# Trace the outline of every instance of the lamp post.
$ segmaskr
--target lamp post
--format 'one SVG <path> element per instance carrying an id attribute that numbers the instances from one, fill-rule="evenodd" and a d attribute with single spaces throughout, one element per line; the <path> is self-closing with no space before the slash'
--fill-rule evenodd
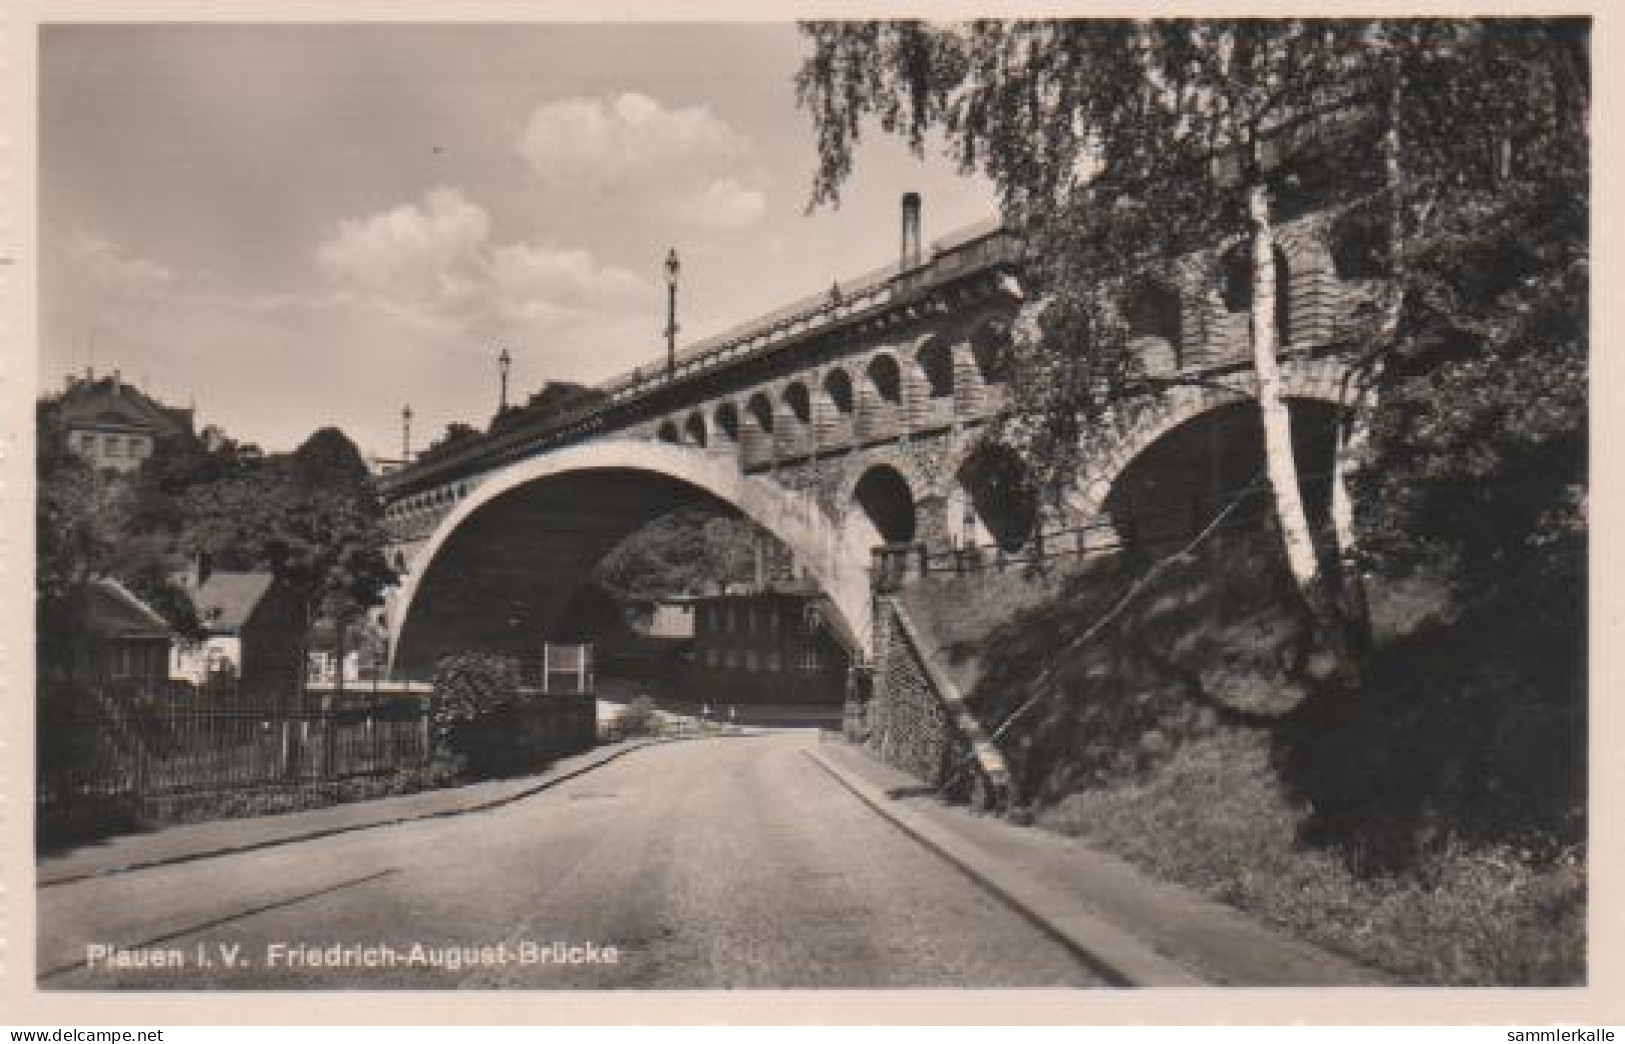
<path id="1" fill-rule="evenodd" d="M 508 379 L 512 360 L 509 351 L 504 347 L 497 359 L 499 368 L 500 382 L 499 414 L 506 412 L 508 405 Z"/>
<path id="2" fill-rule="evenodd" d="M 669 252 L 665 262 L 668 290 L 668 321 L 665 333 L 668 351 L 667 362 L 667 380 L 673 379 L 675 371 L 675 341 L 678 330 L 676 319 L 676 300 L 680 263 L 677 253 L 673 247 Z"/>
<path id="3" fill-rule="evenodd" d="M 406 466 L 410 460 L 410 430 L 413 413 L 409 404 L 402 408 L 402 467 Z"/>

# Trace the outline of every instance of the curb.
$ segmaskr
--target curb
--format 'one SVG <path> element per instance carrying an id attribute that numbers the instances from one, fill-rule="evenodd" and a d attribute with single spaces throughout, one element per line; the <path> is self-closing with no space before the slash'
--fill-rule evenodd
<path id="1" fill-rule="evenodd" d="M 366 830 L 400 825 L 413 822 L 487 811 L 520 801 L 591 771 L 636 751 L 655 745 L 680 741 L 676 738 L 650 738 L 615 750 L 601 758 L 560 773 L 514 793 L 468 805 L 416 814 L 318 829 L 289 835 L 144 861 L 133 862 L 64 876 L 37 880 L 36 888 L 41 889 L 132 872 L 252 852 Z"/>
<path id="2" fill-rule="evenodd" d="M 890 800 L 882 789 L 834 765 L 815 750 L 802 752 L 836 781 L 890 823 L 966 875 L 995 898 L 1007 905 L 1114 985 L 1132 987 L 1191 987 L 1211 985 L 1143 942 L 1093 914 L 1083 911 L 1077 901 L 1062 895 L 1032 876 L 1003 864 L 978 847 Z"/>

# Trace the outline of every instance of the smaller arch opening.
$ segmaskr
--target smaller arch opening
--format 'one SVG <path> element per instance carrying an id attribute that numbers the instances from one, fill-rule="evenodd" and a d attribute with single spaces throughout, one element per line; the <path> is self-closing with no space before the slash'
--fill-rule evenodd
<path id="1" fill-rule="evenodd" d="M 1130 341 L 1140 341 L 1143 348 L 1149 348 L 1152 341 L 1160 341 L 1173 356 L 1173 364 L 1177 367 L 1182 359 L 1181 324 L 1180 314 L 1181 304 L 1178 292 L 1160 281 L 1142 277 L 1131 282 L 1122 299 L 1123 318 L 1128 328 Z"/>
<path id="2" fill-rule="evenodd" d="M 1235 526 L 1262 525 L 1273 515 L 1269 497 L 1258 481 L 1264 469 L 1264 436 L 1256 404 L 1228 403 L 1184 419 L 1139 451 L 1113 479 L 1104 507 L 1125 546 L 1136 553 L 1167 554 L 1178 550 L 1222 514 Z M 1289 397 L 1287 402 L 1301 494 L 1311 526 L 1318 529 L 1328 524 L 1330 509 L 1330 476 L 1337 437 L 1337 409 L 1327 402 Z"/>
<path id="3" fill-rule="evenodd" d="M 1370 208 L 1359 207 L 1345 211 L 1334 219 L 1329 230 L 1329 243 L 1335 274 L 1341 280 L 1357 280 L 1387 278 L 1391 272 L 1386 222 Z"/>
<path id="4" fill-rule="evenodd" d="M 794 382 L 787 387 L 784 393 L 784 400 L 797 422 L 804 425 L 811 421 L 811 398 L 807 388 L 802 382 Z"/>
<path id="5" fill-rule="evenodd" d="M 998 383 L 1007 381 L 1010 375 L 1010 354 L 1009 350 L 1010 330 L 1009 323 L 1001 318 L 982 323 L 972 333 L 970 339 L 973 357 L 984 383 Z"/>
<path id="6" fill-rule="evenodd" d="M 823 387 L 836 411 L 842 414 L 850 414 L 853 409 L 853 391 L 851 378 L 844 369 L 837 368 L 830 371 L 824 380 Z"/>
<path id="7" fill-rule="evenodd" d="M 913 540 L 916 530 L 916 511 L 913 497 L 906 480 L 896 469 L 888 465 L 876 465 L 865 472 L 855 487 L 853 494 L 853 505 L 861 510 L 885 543 L 902 543 Z"/>
<path id="8" fill-rule="evenodd" d="M 739 419 L 736 407 L 730 402 L 723 402 L 716 408 L 714 416 L 716 428 L 720 435 L 730 441 L 737 441 L 739 432 Z"/>
<path id="9" fill-rule="evenodd" d="M 708 433 L 704 417 L 700 413 L 696 412 L 690 415 L 685 422 L 684 429 L 687 440 L 690 444 L 704 449 L 708 444 Z"/>
<path id="10" fill-rule="evenodd" d="M 956 478 L 965 495 L 965 502 L 1000 547 L 1007 551 L 1017 550 L 1029 539 L 1038 523 L 1038 501 L 1029 470 L 1018 454 L 1007 447 L 983 441 L 969 454 L 956 473 Z"/>
<path id="11" fill-rule="evenodd" d="M 749 399 L 746 410 L 762 432 L 771 434 L 774 430 L 774 412 L 772 403 L 764 393 L 757 393 Z"/>
<path id="12" fill-rule="evenodd" d="M 1233 314 L 1250 311 L 1253 303 L 1253 263 L 1251 242 L 1244 240 L 1231 246 L 1220 259 L 1220 291 L 1227 311 Z M 1275 315 L 1278 344 L 1284 346 L 1292 343 L 1291 315 L 1291 272 L 1287 257 L 1278 244 L 1274 247 L 1275 289 Z"/>
<path id="13" fill-rule="evenodd" d="M 875 357 L 866 369 L 866 375 L 871 386 L 882 401 L 894 404 L 900 403 L 901 397 L 901 372 L 896 360 L 890 355 L 883 354 Z"/>
<path id="14" fill-rule="evenodd" d="M 918 364 L 927 384 L 929 398 L 948 398 L 953 395 L 954 385 L 953 360 L 951 346 L 940 341 L 930 343 L 921 348 L 916 357 Z"/>
<path id="15" fill-rule="evenodd" d="M 657 438 L 661 441 L 673 444 L 681 444 L 682 439 L 676 424 L 669 419 L 661 423 L 657 432 Z"/>

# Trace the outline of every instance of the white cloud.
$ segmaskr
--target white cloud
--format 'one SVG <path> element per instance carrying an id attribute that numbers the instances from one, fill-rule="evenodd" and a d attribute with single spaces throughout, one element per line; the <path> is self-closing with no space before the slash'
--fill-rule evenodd
<path id="1" fill-rule="evenodd" d="M 589 309 L 644 305 L 654 298 L 654 287 L 650 281 L 624 268 L 600 265 L 587 251 L 556 248 L 521 242 L 496 247 L 491 253 L 489 272 L 492 289 L 504 300 L 544 300 L 566 306 Z"/>
<path id="2" fill-rule="evenodd" d="M 767 202 L 765 192 L 744 184 L 732 177 L 723 177 L 710 183 L 702 193 L 688 204 L 682 215 L 685 219 L 698 224 L 727 228 L 738 228 L 753 224 L 765 214 Z"/>
<path id="3" fill-rule="evenodd" d="M 535 349 L 549 358 L 553 377 L 598 379 L 650 353 L 660 313 L 658 289 L 652 281 L 626 269 L 601 262 L 588 251 L 526 241 L 501 242 L 492 237 L 489 213 L 454 189 L 437 189 L 422 199 L 369 216 L 343 221 L 315 253 L 321 268 L 334 285 L 322 304 L 350 329 L 374 331 L 368 340 L 387 345 L 402 359 L 456 356 L 487 350 L 493 342 Z"/>
<path id="4" fill-rule="evenodd" d="M 385 212 L 360 219 L 342 221 L 334 235 L 318 249 L 318 260 L 324 272 L 339 282 L 373 289 L 394 296 L 418 297 L 455 291 L 455 284 L 447 282 L 460 270 L 475 264 L 491 230 L 488 212 L 453 189 L 442 188 L 431 191 L 421 204 L 405 204 Z"/>
<path id="5" fill-rule="evenodd" d="M 555 205 L 598 205 L 610 193 L 621 212 L 715 228 L 740 228 L 757 222 L 768 209 L 761 170 L 748 138 L 704 106 L 671 106 L 641 93 L 625 93 L 615 96 L 562 98 L 535 107 L 516 141 L 516 149 Z"/>
<path id="6" fill-rule="evenodd" d="M 744 137 L 705 107 L 667 108 L 658 101 L 640 93 L 625 93 L 612 98 L 573 97 L 541 103 L 532 113 L 516 146 L 533 171 L 548 185 L 567 188 L 586 183 L 624 180 L 668 173 L 697 163 L 711 169 L 737 160 L 749 150 Z"/>
<path id="7" fill-rule="evenodd" d="M 654 298 L 654 284 L 625 269 L 601 264 L 587 251 L 526 242 L 500 243 L 492 239 L 489 213 L 454 189 L 435 189 L 420 202 L 404 204 L 368 217 L 342 221 L 333 236 L 316 250 L 320 266 L 339 288 L 356 298 L 373 297 L 394 307 L 431 313 L 453 323 L 476 321 L 479 317 L 546 312 L 587 312 L 645 305 Z"/>

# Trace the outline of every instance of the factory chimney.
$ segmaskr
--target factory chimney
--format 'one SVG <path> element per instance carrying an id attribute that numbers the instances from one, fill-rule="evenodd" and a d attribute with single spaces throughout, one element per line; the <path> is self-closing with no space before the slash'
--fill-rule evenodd
<path id="1" fill-rule="evenodd" d="M 921 197 L 916 191 L 903 194 L 901 205 L 901 246 L 900 269 L 906 271 L 919 265 L 922 259 L 921 246 Z"/>

